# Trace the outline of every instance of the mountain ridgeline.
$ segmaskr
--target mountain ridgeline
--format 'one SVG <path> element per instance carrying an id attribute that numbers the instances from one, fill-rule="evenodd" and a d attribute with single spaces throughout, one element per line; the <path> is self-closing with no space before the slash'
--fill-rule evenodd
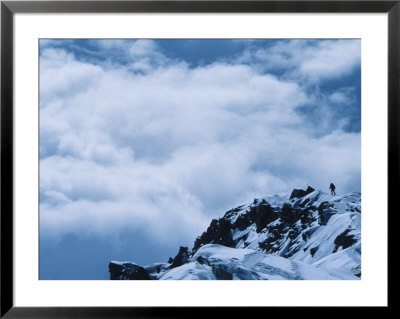
<path id="1" fill-rule="evenodd" d="M 356 280 L 361 278 L 361 194 L 355 192 L 342 195 L 331 195 L 309 187 L 305 190 L 295 189 L 287 196 L 270 196 L 254 200 L 251 204 L 239 206 L 226 212 L 222 218 L 212 220 L 207 230 L 195 239 L 193 248 L 181 247 L 176 256 L 165 262 L 157 263 L 142 267 L 132 262 L 121 262 L 113 261 L 109 263 L 110 280 L 155 280 L 176 279 L 224 280 L 283 279 L 293 280 L 310 279 L 345 279 Z"/>

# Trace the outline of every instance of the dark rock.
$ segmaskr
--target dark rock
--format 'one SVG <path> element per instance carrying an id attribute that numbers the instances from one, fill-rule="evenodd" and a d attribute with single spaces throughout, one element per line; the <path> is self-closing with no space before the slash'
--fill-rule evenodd
<path id="1" fill-rule="evenodd" d="M 172 268 L 178 267 L 188 262 L 189 258 L 189 254 L 188 247 L 186 247 L 180 246 L 179 252 L 178 253 L 173 260 L 171 267 Z"/>
<path id="2" fill-rule="evenodd" d="M 270 230 L 270 233 L 273 234 L 276 239 L 282 239 L 283 237 L 284 236 L 280 233 L 279 228 L 279 227 L 275 228 L 271 228 Z"/>
<path id="3" fill-rule="evenodd" d="M 210 265 L 209 261 L 205 258 L 201 256 L 200 256 L 195 260 L 198 262 L 203 265 L 205 264 L 209 266 Z"/>
<path id="4" fill-rule="evenodd" d="M 245 229 L 255 222 L 256 221 L 252 218 L 251 214 L 247 214 L 246 213 L 239 215 L 233 225 L 234 228 L 236 228 L 241 231 Z"/>
<path id="5" fill-rule="evenodd" d="M 250 207 L 248 212 L 245 213 L 248 215 L 251 220 L 255 221 L 256 214 L 257 210 L 257 207 L 254 205 Z"/>
<path id="6" fill-rule="evenodd" d="M 147 271 L 142 267 L 132 263 L 116 264 L 111 262 L 109 265 L 110 279 L 113 280 L 149 280 L 151 279 Z"/>
<path id="7" fill-rule="evenodd" d="M 287 217 L 291 215 L 292 206 L 288 203 L 284 203 L 282 207 L 281 214 L 283 218 Z"/>
<path id="8" fill-rule="evenodd" d="M 121 264 L 109 263 L 110 280 L 119 280 L 122 273 L 125 267 L 122 265 Z"/>
<path id="9" fill-rule="evenodd" d="M 308 186 L 306 190 L 298 189 L 294 189 L 291 194 L 290 199 L 297 198 L 301 198 L 309 194 L 314 191 L 315 191 L 315 189 L 309 186 Z"/>
<path id="10" fill-rule="evenodd" d="M 315 189 L 309 186 L 308 186 L 306 190 L 306 195 L 311 193 L 312 192 L 316 191 L 315 190 Z"/>
<path id="11" fill-rule="evenodd" d="M 240 211 L 242 206 L 238 206 L 240 207 L 237 207 L 226 212 L 223 217 L 225 218 L 229 218 L 233 216 L 236 213 Z"/>
<path id="12" fill-rule="evenodd" d="M 197 251 L 200 247 L 204 245 L 213 243 L 223 245 L 229 247 L 233 247 L 235 243 L 232 238 L 232 234 L 231 232 L 232 228 L 232 224 L 230 223 L 229 219 L 223 218 L 217 219 L 219 220 L 213 219 L 206 232 L 204 232 L 201 236 L 196 238 L 193 249 L 193 253 Z"/>
<path id="13" fill-rule="evenodd" d="M 290 224 L 294 224 L 298 219 L 296 212 L 289 203 L 284 203 L 286 204 L 283 204 L 281 213 L 282 217 L 283 220 Z"/>
<path id="14" fill-rule="evenodd" d="M 173 258 L 171 257 L 169 257 L 168 262 L 170 264 L 174 263 L 173 262 Z"/>
<path id="15" fill-rule="evenodd" d="M 279 251 L 279 247 L 275 247 L 275 241 L 271 238 L 267 238 L 265 241 L 261 242 L 258 243 L 260 249 L 264 252 L 269 253 L 267 254 L 272 254 L 278 251 Z"/>
<path id="16" fill-rule="evenodd" d="M 355 269 L 352 270 L 353 275 L 357 276 L 357 277 L 361 278 L 361 265 Z"/>
<path id="17" fill-rule="evenodd" d="M 319 247 L 313 247 L 315 248 L 311 248 L 310 251 L 311 256 L 313 257 L 318 250 Z"/>
<path id="18" fill-rule="evenodd" d="M 271 229 L 267 237 L 263 242 L 259 242 L 258 244 L 260 249 L 265 252 L 268 253 L 274 253 L 278 251 L 279 249 L 279 240 L 283 237 L 281 233 L 276 229 Z"/>
<path id="19" fill-rule="evenodd" d="M 334 205 L 331 203 L 325 201 L 320 204 L 317 209 L 318 210 L 319 218 L 320 225 L 326 225 L 330 218 L 335 212 L 335 211 L 331 209 Z"/>
<path id="20" fill-rule="evenodd" d="M 288 237 L 293 240 L 294 239 L 298 237 L 299 235 L 299 231 L 295 228 L 294 228 L 290 230 L 288 234 Z"/>
<path id="21" fill-rule="evenodd" d="M 212 268 L 217 280 L 233 280 L 233 277 L 231 273 L 222 265 L 218 265 L 220 264 L 216 265 L 213 265 Z"/>
<path id="22" fill-rule="evenodd" d="M 299 215 L 300 215 L 300 219 L 302 224 L 302 228 L 304 229 L 312 223 L 314 218 L 313 215 L 313 211 L 309 209 L 305 209 L 301 211 Z"/>
<path id="23" fill-rule="evenodd" d="M 306 199 L 301 203 L 300 202 L 299 207 L 304 208 L 307 204 L 308 202 L 309 204 L 310 199 L 308 198 Z"/>
<path id="24" fill-rule="evenodd" d="M 271 205 L 267 204 L 260 204 L 257 208 L 255 215 L 256 231 L 257 232 L 259 233 L 263 229 L 271 222 L 275 220 L 279 217 L 272 208 Z"/>
<path id="25" fill-rule="evenodd" d="M 337 252 L 340 246 L 343 249 L 345 249 L 351 246 L 358 241 L 357 240 L 354 235 L 352 235 L 348 233 L 352 230 L 350 229 L 348 229 L 346 230 L 338 236 L 336 238 L 334 242 L 335 246 L 333 253 Z"/>
<path id="26" fill-rule="evenodd" d="M 240 236 L 237 242 L 239 242 L 243 240 L 244 241 L 248 238 L 248 234 L 243 234 L 245 235 Z"/>

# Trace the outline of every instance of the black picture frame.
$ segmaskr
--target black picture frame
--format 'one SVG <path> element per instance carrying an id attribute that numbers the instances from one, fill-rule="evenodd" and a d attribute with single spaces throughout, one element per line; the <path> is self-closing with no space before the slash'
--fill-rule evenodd
<path id="1" fill-rule="evenodd" d="M 194 315 L 207 315 L 211 309 L 207 307 L 193 309 L 189 307 L 156 307 L 152 308 L 138 307 L 15 307 L 13 301 L 13 162 L 13 21 L 14 13 L 107 13 L 130 12 L 195 13 L 232 12 L 247 12 L 292 13 L 296 12 L 319 13 L 388 13 L 388 184 L 388 218 L 395 213 L 397 194 L 399 187 L 399 160 L 400 128 L 398 124 L 400 117 L 400 1 L 371 1 L 367 0 L 351 1 L 264 1 L 259 1 L 1 1 L 1 282 L 1 311 L 0 316 L 7 318 L 141 318 L 162 317 L 170 318 L 183 317 L 190 317 Z M 248 315 L 253 308 L 242 307 L 234 310 L 236 315 Z M 211 310 L 212 315 L 226 315 L 227 309 L 220 307 Z M 297 315 L 310 309 L 290 307 L 290 311 Z M 382 309 L 390 309 L 390 297 L 387 306 Z"/>

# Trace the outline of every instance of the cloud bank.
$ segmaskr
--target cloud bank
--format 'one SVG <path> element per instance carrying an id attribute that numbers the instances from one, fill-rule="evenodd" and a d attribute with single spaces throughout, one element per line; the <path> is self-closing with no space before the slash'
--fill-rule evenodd
<path id="1" fill-rule="evenodd" d="M 160 243 L 173 244 L 191 243 L 207 226 L 212 218 L 220 217 L 228 209 L 261 196 L 289 191 L 295 187 L 313 186 L 326 191 L 331 181 L 335 183 L 339 192 L 360 191 L 360 144 L 358 90 L 348 78 L 359 76 L 360 60 L 360 44 L 359 40 L 297 41 L 274 41 L 268 46 L 257 45 L 257 41 L 252 41 L 241 51 L 208 64 L 194 66 L 187 59 L 169 56 L 156 41 L 146 40 L 130 41 L 92 40 L 78 52 L 60 40 L 41 42 L 40 66 L 40 236 L 57 240 L 70 233 L 82 236 L 112 237 L 126 231 L 144 233 L 147 238 Z"/>

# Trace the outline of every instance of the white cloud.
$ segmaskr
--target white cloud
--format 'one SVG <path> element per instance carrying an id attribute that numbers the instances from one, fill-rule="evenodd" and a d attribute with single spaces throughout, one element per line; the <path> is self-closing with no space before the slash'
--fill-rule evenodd
<path id="1" fill-rule="evenodd" d="M 312 83 L 317 83 L 322 80 L 339 78 L 352 72 L 355 68 L 360 66 L 361 60 L 361 40 L 332 40 L 316 41 L 294 40 L 283 40 L 266 49 L 257 47 L 251 48 L 245 51 L 238 59 L 239 62 L 245 62 L 253 64 L 264 70 L 276 69 L 277 68 L 286 70 L 286 77 L 293 79 L 300 79 Z"/>
<path id="2" fill-rule="evenodd" d="M 173 61 L 162 55 L 152 41 L 140 41 L 123 48 L 139 61 L 144 57 L 145 72 L 132 72 L 132 64 L 111 68 L 77 61 L 73 56 L 60 49 L 44 49 L 41 58 L 41 108 L 40 112 L 41 138 L 40 184 L 41 192 L 41 233 L 58 237 L 70 232 L 82 234 L 112 235 L 125 228 L 146 230 L 149 235 L 162 242 L 178 242 L 193 239 L 204 230 L 212 217 L 219 217 L 229 208 L 249 201 L 255 197 L 287 191 L 294 187 L 312 186 L 324 189 L 334 180 L 339 192 L 358 190 L 360 169 L 360 134 L 350 134 L 338 130 L 317 139 L 309 130 L 305 118 L 299 115 L 295 108 L 314 100 L 294 81 L 285 81 L 268 74 L 262 74 L 246 64 L 217 63 L 192 69 L 185 62 Z M 345 93 L 339 92 L 329 98 L 337 102 L 345 98 Z M 308 67 L 305 58 L 302 64 L 309 74 L 322 74 Z M 125 43 L 115 42 L 109 44 L 105 42 L 100 45 L 122 48 Z M 321 61 L 329 58 L 321 53 Z"/>
<path id="3" fill-rule="evenodd" d="M 52 100 L 68 98 L 67 96 L 75 95 L 84 90 L 89 86 L 93 87 L 96 86 L 98 80 L 102 75 L 102 70 L 99 66 L 95 66 L 90 64 L 79 63 L 74 59 L 73 55 L 61 50 L 50 48 L 43 51 L 41 58 L 40 75 L 40 101 L 43 106 Z"/>

